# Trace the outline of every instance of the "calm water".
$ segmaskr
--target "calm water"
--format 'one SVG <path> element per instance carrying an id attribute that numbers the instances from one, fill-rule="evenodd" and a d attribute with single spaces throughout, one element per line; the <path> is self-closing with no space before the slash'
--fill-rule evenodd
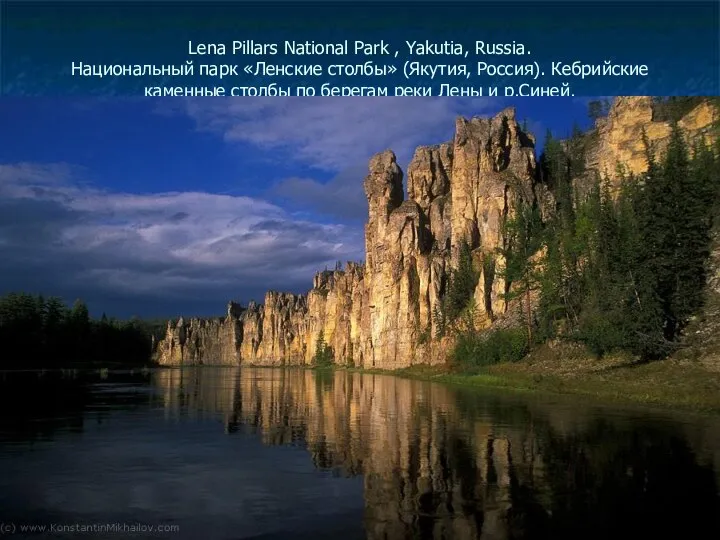
<path id="1" fill-rule="evenodd" d="M 479 538 L 486 539 L 537 538 L 719 538 L 720 422 L 717 418 L 601 407 L 583 401 L 464 389 L 385 376 L 272 369 L 195 368 L 162 370 L 145 374 L 111 373 L 104 379 L 95 373 L 63 378 L 33 373 L 0 375 L 0 524 L 9 537 L 227 539 Z M 46 526 L 46 534 L 21 532 L 27 526 Z M 168 532 L 149 532 L 150 527 L 174 527 Z M 87 527 L 81 535 L 70 527 Z"/>

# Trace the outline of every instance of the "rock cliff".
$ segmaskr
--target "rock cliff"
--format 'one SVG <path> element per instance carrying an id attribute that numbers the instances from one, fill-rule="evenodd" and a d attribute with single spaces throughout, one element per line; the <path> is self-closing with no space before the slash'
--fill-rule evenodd
<path id="1" fill-rule="evenodd" d="M 185 321 L 182 317 L 175 323 L 169 321 L 166 332 L 166 337 L 157 344 L 155 353 L 158 361 L 164 365 L 195 365 L 202 364 L 235 365 L 239 363 L 241 356 L 240 346 L 243 340 L 241 317 L 245 318 L 242 308 L 237 303 L 229 302 L 227 309 L 227 316 L 223 319 L 192 319 Z"/>
<path id="2" fill-rule="evenodd" d="M 502 277 L 503 260 L 496 253 L 503 245 L 503 224 L 512 211 L 512 203 L 517 196 L 547 206 L 548 191 L 537 179 L 534 137 L 522 130 L 511 107 L 490 118 L 456 119 L 454 140 L 440 145 L 418 147 L 407 170 L 407 199 L 403 191 L 403 173 L 390 149 L 371 157 L 364 187 L 368 203 L 368 218 L 365 228 L 365 264 L 348 263 L 345 269 L 318 273 L 307 296 L 268 291 L 263 305 L 250 304 L 245 310 L 231 303 L 224 319 L 206 321 L 182 319 L 168 326 L 166 338 L 158 344 L 156 358 L 161 365 L 225 364 L 300 365 L 312 363 L 320 335 L 332 351 L 335 363 L 368 368 L 398 369 L 420 363 L 443 363 L 448 341 L 438 340 L 435 314 L 446 290 L 450 270 L 457 265 L 459 245 L 467 240 L 480 274 L 476 291 L 477 325 L 486 326 L 510 312 L 503 297 L 507 287 Z M 588 170 L 612 173 L 619 162 L 632 172 L 641 172 L 645 165 L 642 132 L 660 150 L 670 131 L 670 122 L 655 120 L 652 97 L 616 98 L 606 118 L 599 119 L 589 135 Z M 717 110 L 703 101 L 682 117 L 680 124 L 692 135 L 704 134 L 716 118 Z"/>
<path id="3" fill-rule="evenodd" d="M 619 164 L 628 172 L 636 174 L 644 172 L 647 167 L 643 134 L 654 149 L 661 153 L 665 148 L 671 132 L 671 121 L 658 119 L 658 108 L 651 97 L 643 96 L 617 97 L 610 108 L 608 115 L 597 120 L 594 129 L 590 134 L 596 143 L 591 145 L 588 157 L 588 167 L 612 178 Z M 709 101 L 701 101 L 679 119 L 678 124 L 685 134 L 694 139 L 701 137 L 709 137 L 709 130 L 718 119 L 718 111 Z"/>

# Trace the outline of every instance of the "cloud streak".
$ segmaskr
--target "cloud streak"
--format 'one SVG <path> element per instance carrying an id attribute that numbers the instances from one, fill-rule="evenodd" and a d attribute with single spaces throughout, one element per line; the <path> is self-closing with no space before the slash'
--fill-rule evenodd
<path id="1" fill-rule="evenodd" d="M 343 170 L 329 181 L 324 183 L 312 178 L 294 177 L 284 179 L 273 186 L 268 191 L 268 196 L 279 201 L 283 204 L 298 210 L 305 210 L 346 221 L 354 222 L 367 220 L 367 201 L 363 189 L 363 180 L 367 173 L 367 166 L 358 166 Z"/>
<path id="2" fill-rule="evenodd" d="M 321 170 L 336 172 L 365 162 L 372 154 L 391 148 L 395 151 L 401 163 L 408 162 L 417 145 L 441 142 L 451 137 L 455 116 L 466 114 L 483 114 L 492 112 L 499 107 L 499 100 L 492 98 L 462 99 L 449 98 L 367 97 L 315 97 L 309 98 L 295 97 L 279 98 L 265 98 L 189 99 L 182 102 L 181 111 L 196 122 L 198 129 L 220 134 L 226 142 L 251 144 L 259 149 L 277 152 L 277 160 L 290 159 Z"/>
<path id="3" fill-rule="evenodd" d="M 405 97 L 307 98 L 289 97 L 285 98 L 237 98 L 183 101 L 179 111 L 194 120 L 198 129 L 220 135 L 229 144 L 240 144 L 254 147 L 265 159 L 280 163 L 296 163 L 324 173 L 334 173 L 329 181 L 321 180 L 311 174 L 286 178 L 278 181 L 267 190 L 268 197 L 294 210 L 316 213 L 342 220 L 361 221 L 365 219 L 367 208 L 361 182 L 367 173 L 367 161 L 375 153 L 391 147 L 403 167 L 409 162 L 416 146 L 443 142 L 452 138 L 455 117 L 494 113 L 501 108 L 502 102 L 494 97 L 473 99 Z M 272 175 L 273 162 L 267 167 Z"/>
<path id="4" fill-rule="evenodd" d="M 63 165 L 14 164 L 0 166 L 0 240 L 4 255 L 0 268 L 5 289 L 30 288 L 48 294 L 69 290 L 79 296 L 121 295 L 149 299 L 182 299 L 191 304 L 212 297 L 219 307 L 227 298 L 260 299 L 265 288 L 309 289 L 312 273 L 337 260 L 355 260 L 362 257 L 362 234 L 341 224 L 320 224 L 297 218 L 278 206 L 260 199 L 196 192 L 141 195 L 104 191 L 81 184 L 70 167 Z"/>

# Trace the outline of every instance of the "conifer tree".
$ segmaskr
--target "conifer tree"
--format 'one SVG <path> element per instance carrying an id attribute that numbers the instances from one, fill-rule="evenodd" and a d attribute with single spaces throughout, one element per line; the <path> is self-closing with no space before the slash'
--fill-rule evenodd
<path id="1" fill-rule="evenodd" d="M 316 350 L 314 360 L 314 364 L 318 366 L 327 366 L 332 363 L 333 355 L 332 350 L 327 344 L 324 337 L 324 333 L 321 328 L 316 343 Z"/>
<path id="2" fill-rule="evenodd" d="M 543 246 L 543 230 L 539 210 L 533 203 L 526 201 L 521 197 L 516 197 L 513 214 L 503 227 L 505 242 L 499 253 L 504 257 L 505 267 L 502 273 L 506 281 L 506 288 L 505 299 L 509 302 L 516 298 L 522 298 L 528 342 L 532 342 L 534 323 L 532 313 L 531 299 L 532 293 L 540 287 L 540 264 L 537 256 Z M 513 290 L 513 284 L 517 284 L 517 288 Z"/>
<path id="3" fill-rule="evenodd" d="M 471 247 L 467 241 L 463 239 L 459 246 L 458 267 L 452 271 L 449 281 L 445 301 L 445 314 L 449 322 L 454 321 L 468 305 L 473 297 L 479 278 L 479 272 L 476 271 L 473 264 Z"/>

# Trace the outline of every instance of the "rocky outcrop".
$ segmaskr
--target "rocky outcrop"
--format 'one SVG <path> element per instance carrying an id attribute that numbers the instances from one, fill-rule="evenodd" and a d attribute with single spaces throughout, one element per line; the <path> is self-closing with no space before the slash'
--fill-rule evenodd
<path id="1" fill-rule="evenodd" d="M 506 320 L 515 312 L 505 301 L 507 285 L 502 277 L 504 262 L 497 252 L 504 246 L 503 225 L 510 215 L 516 198 L 537 202 L 544 213 L 552 211 L 552 193 L 536 177 L 535 139 L 521 128 L 511 107 L 490 118 L 457 119 L 454 140 L 440 145 L 419 147 L 407 170 L 407 200 L 403 192 L 403 173 L 390 149 L 373 156 L 363 185 L 368 203 L 368 218 L 365 228 L 365 264 L 348 263 L 344 269 L 317 273 L 308 295 L 268 292 L 263 305 L 251 304 L 244 310 L 232 303 L 225 318 L 212 321 L 182 320 L 168 326 L 167 337 L 157 346 L 159 364 L 170 365 L 215 363 L 222 364 L 303 365 L 312 363 L 320 335 L 333 352 L 334 362 L 368 368 L 396 369 L 420 363 L 439 363 L 445 361 L 449 341 L 433 339 L 438 334 L 436 321 L 451 269 L 457 265 L 459 245 L 467 241 L 480 274 L 474 298 L 477 307 L 475 325 L 480 327 Z M 588 137 L 588 171 L 611 173 L 620 162 L 631 172 L 642 172 L 646 166 L 642 132 L 656 148 L 661 149 L 670 132 L 670 123 L 655 120 L 652 97 L 616 98 L 607 118 L 600 119 Z M 687 114 L 679 123 L 692 137 L 705 134 L 716 117 L 716 110 L 704 101 Z"/>
<path id="2" fill-rule="evenodd" d="M 588 157 L 588 167 L 612 179 L 616 177 L 615 173 L 619 164 L 629 173 L 639 174 L 647 170 L 646 150 L 643 134 L 656 152 L 662 152 L 666 146 L 671 130 L 671 123 L 667 121 L 659 121 L 655 119 L 655 107 L 652 97 L 643 96 L 617 97 L 613 102 L 607 117 L 599 118 L 596 122 L 594 133 L 590 133 L 595 143 L 591 145 Z M 690 139 L 695 140 L 699 137 L 709 137 L 709 131 L 718 118 L 718 110 L 707 101 L 702 101 L 678 121 L 678 125 Z"/>
<path id="3" fill-rule="evenodd" d="M 175 323 L 169 321 L 166 332 L 166 337 L 158 343 L 155 354 L 159 365 L 199 365 L 203 364 L 224 365 L 237 365 L 241 359 L 240 346 L 243 336 L 240 318 L 243 309 L 237 304 L 231 301 L 227 307 L 227 313 L 224 319 L 192 319 L 185 321 L 182 317 Z"/>
<path id="4" fill-rule="evenodd" d="M 169 322 L 165 338 L 157 346 L 156 359 L 160 365 L 198 365 L 202 364 L 237 365 L 244 362 L 256 365 L 302 365 L 311 363 L 317 347 L 317 341 L 321 333 L 326 343 L 332 350 L 338 363 L 353 363 L 352 353 L 361 350 L 361 330 L 366 294 L 363 285 L 364 265 L 348 262 L 344 270 L 319 272 L 315 277 L 313 289 L 306 295 L 300 295 L 271 291 L 266 294 L 264 304 L 260 305 L 251 301 L 245 309 L 234 303 L 229 303 L 226 318 L 209 320 L 180 318 L 176 323 Z"/>
<path id="5" fill-rule="evenodd" d="M 403 194 L 403 173 L 390 149 L 371 158 L 364 185 L 369 210 L 365 233 L 365 265 L 348 264 L 345 269 L 318 273 L 307 296 L 269 292 L 262 307 L 254 304 L 214 321 L 182 320 L 168 327 L 167 337 L 158 347 L 158 360 L 160 364 L 241 363 L 276 365 L 311 364 L 320 334 L 331 348 L 337 363 L 389 369 L 405 367 L 413 364 L 443 361 L 442 345 L 420 337 L 436 335 L 434 318 L 446 285 L 449 272 L 457 258 L 457 247 L 466 239 L 479 260 L 492 259 L 477 291 L 482 313 L 488 321 L 506 310 L 502 296 L 505 286 L 497 271 L 503 265 L 494 255 L 503 242 L 502 223 L 507 218 L 514 195 L 533 196 L 535 169 L 534 141 L 517 123 L 514 109 L 508 108 L 492 118 L 457 119 L 454 140 L 441 145 L 418 148 L 408 169 L 408 199 Z"/>

